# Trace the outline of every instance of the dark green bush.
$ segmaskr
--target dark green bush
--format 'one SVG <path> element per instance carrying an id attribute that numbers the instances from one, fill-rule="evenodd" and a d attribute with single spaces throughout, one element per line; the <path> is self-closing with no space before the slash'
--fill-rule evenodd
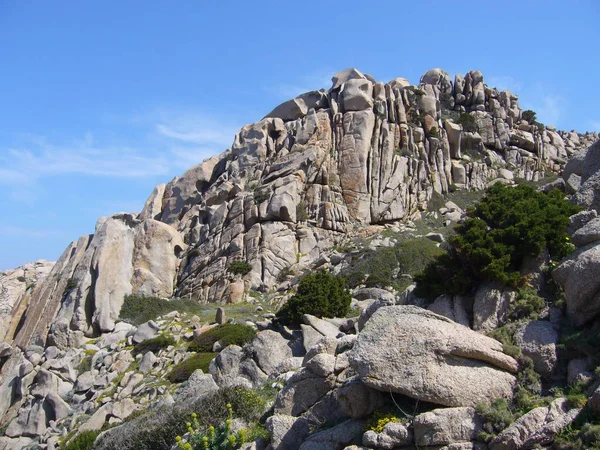
<path id="1" fill-rule="evenodd" d="M 146 340 L 135 345 L 133 352 L 134 355 L 148 353 L 146 352 L 151 351 L 155 354 L 161 350 L 171 345 L 175 345 L 175 341 L 172 336 L 160 335 L 154 338 Z"/>
<path id="2" fill-rule="evenodd" d="M 199 353 L 189 358 L 174 366 L 167 375 L 167 379 L 172 383 L 180 383 L 184 381 L 187 381 L 194 371 L 200 369 L 207 374 L 210 363 L 217 355 L 217 353 Z"/>
<path id="3" fill-rule="evenodd" d="M 91 450 L 96 439 L 100 432 L 99 430 L 91 430 L 89 431 L 84 431 L 80 433 L 76 436 L 67 444 L 60 446 L 60 450 Z"/>
<path id="4" fill-rule="evenodd" d="M 154 297 L 148 297 L 129 295 L 125 298 L 118 317 L 122 320 L 135 325 L 139 325 L 143 323 L 175 310 L 194 314 L 198 314 L 202 311 L 202 307 L 197 301 L 189 299 L 182 299 L 166 300 Z"/>
<path id="5" fill-rule="evenodd" d="M 250 342 L 257 333 L 251 326 L 243 324 L 231 324 L 227 323 L 218 326 L 199 335 L 188 345 L 188 350 L 198 352 L 212 352 L 213 345 L 218 341 L 225 347 L 229 345 L 235 345 L 242 346 Z"/>
<path id="6" fill-rule="evenodd" d="M 538 257 L 547 246 L 553 259 L 561 259 L 573 249 L 567 238 L 566 231 L 570 216 L 579 210 L 564 199 L 563 194 L 556 190 L 544 194 L 531 186 L 521 185 L 512 188 L 501 184 L 496 184 L 487 190 L 485 197 L 469 212 L 469 218 L 456 228 L 456 234 L 449 241 L 452 248 L 450 253 L 442 255 L 429 265 L 415 278 L 418 284 L 416 293 L 421 297 L 432 299 L 442 294 L 465 294 L 474 286 L 484 281 L 496 281 L 502 284 L 517 287 L 521 281 L 520 268 L 525 257 Z"/>
<path id="7" fill-rule="evenodd" d="M 522 119 L 526 121 L 531 124 L 532 123 L 535 121 L 536 121 L 536 112 L 535 112 L 531 110 L 524 110 L 522 114 Z"/>
<path id="8" fill-rule="evenodd" d="M 456 122 L 462 126 L 463 131 L 470 132 L 477 132 L 478 128 L 476 120 L 474 116 L 468 113 L 462 113 Z"/>
<path id="9" fill-rule="evenodd" d="M 248 263 L 244 261 L 233 261 L 228 267 L 228 271 L 235 274 L 240 274 L 243 276 L 247 274 L 251 271 L 251 265 Z"/>
<path id="10" fill-rule="evenodd" d="M 351 300 L 351 296 L 346 287 L 343 277 L 333 275 L 325 271 L 319 271 L 306 275 L 300 280 L 296 294 L 277 312 L 277 317 L 282 323 L 291 324 L 300 324 L 303 314 L 310 314 L 319 317 L 343 317 L 348 313 Z"/>
<path id="11" fill-rule="evenodd" d="M 529 124 L 537 127 L 539 131 L 543 131 L 545 128 L 544 124 L 540 123 L 536 119 L 537 114 L 533 111 L 531 110 L 527 110 L 522 112 L 522 119 L 527 121 Z"/>

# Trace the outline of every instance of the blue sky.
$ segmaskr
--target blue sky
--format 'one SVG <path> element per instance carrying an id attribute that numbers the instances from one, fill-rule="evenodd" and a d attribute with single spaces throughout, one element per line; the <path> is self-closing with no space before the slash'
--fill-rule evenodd
<path id="1" fill-rule="evenodd" d="M 209 156 L 227 149 L 240 126 L 259 120 L 277 104 L 307 90 L 328 87 L 333 73 L 353 66 L 383 82 L 402 75 L 415 84 L 427 69 L 440 67 L 452 74 L 481 69 L 488 84 L 518 92 L 523 107 L 536 110 L 541 121 L 565 129 L 600 130 L 599 62 L 598 58 L 600 3 L 593 1 L 460 1 L 373 1 L 219 1 L 111 1 L 93 2 L 0 0 L 0 87 L 0 212 L 0 271 L 40 258 L 56 260 L 70 241 L 93 231 L 97 217 L 123 211 L 139 211 L 155 185 L 167 181 Z"/>

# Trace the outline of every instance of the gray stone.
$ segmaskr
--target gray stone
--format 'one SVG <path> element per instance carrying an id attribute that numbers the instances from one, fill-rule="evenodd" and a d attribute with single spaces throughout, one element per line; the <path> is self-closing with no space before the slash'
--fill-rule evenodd
<path id="1" fill-rule="evenodd" d="M 587 358 L 577 358 L 569 361 L 567 368 L 567 381 L 569 385 L 575 385 L 579 383 L 586 385 L 592 381 L 594 377 L 590 370 L 591 368 L 590 363 Z"/>
<path id="2" fill-rule="evenodd" d="M 349 444 L 360 443 L 362 431 L 364 426 L 362 421 L 355 419 L 350 419 L 326 430 L 315 433 L 309 436 L 300 447 L 300 450 L 319 450 L 343 448 Z"/>
<path id="3" fill-rule="evenodd" d="M 516 300 L 517 293 L 512 289 L 501 286 L 495 283 L 485 283 L 478 288 L 475 294 L 473 308 L 473 330 L 486 331 L 497 328 L 505 323 L 509 304 Z"/>
<path id="4" fill-rule="evenodd" d="M 589 244 L 576 250 L 555 269 L 552 273 L 553 278 L 565 292 L 567 312 L 579 327 L 580 326 L 594 319 L 600 312 L 600 277 L 597 276 L 600 271 L 600 245 Z"/>
<path id="5" fill-rule="evenodd" d="M 316 355 L 312 358 L 306 363 L 306 368 L 317 375 L 324 377 L 326 377 L 333 373 L 335 368 L 336 360 L 335 356 L 325 353 L 321 353 Z"/>
<path id="6" fill-rule="evenodd" d="M 251 345 L 255 360 L 262 371 L 268 375 L 277 371 L 278 366 L 284 361 L 292 357 L 293 353 L 288 341 L 281 334 L 271 330 L 266 330 L 258 333 L 253 340 Z"/>
<path id="7" fill-rule="evenodd" d="M 288 380 L 284 389 L 279 392 L 275 401 L 274 408 L 275 414 L 282 414 L 286 415 L 299 416 L 311 407 L 333 388 L 336 380 L 332 377 L 324 378 L 306 369 L 302 369 L 293 375 Z"/>
<path id="8" fill-rule="evenodd" d="M 600 241 L 600 218 L 595 217 L 591 219 L 584 225 L 572 234 L 571 238 L 571 242 L 577 247 L 581 247 L 590 243 Z"/>
<path id="9" fill-rule="evenodd" d="M 438 409 L 416 416 L 413 423 L 415 438 L 415 443 L 419 446 L 425 446 L 446 445 L 461 442 L 468 442 L 474 440 L 478 431 L 481 429 L 481 420 L 476 413 L 474 408 L 468 407 L 462 407 L 460 408 L 454 408 Z"/>
<path id="10" fill-rule="evenodd" d="M 141 360 L 139 366 L 139 371 L 144 374 L 148 374 L 154 367 L 155 364 L 157 363 L 158 359 L 154 354 L 153 352 L 149 351 L 144 354 L 144 355 Z"/>
<path id="11" fill-rule="evenodd" d="M 413 431 L 407 425 L 400 422 L 390 422 L 385 425 L 383 431 L 380 433 L 370 430 L 364 433 L 362 439 L 362 444 L 367 447 L 371 447 L 388 450 L 406 446 L 412 444 L 413 440 Z"/>
<path id="12" fill-rule="evenodd" d="M 597 217 L 597 213 L 594 209 L 589 211 L 582 211 L 573 215 L 569 219 L 570 222 L 566 232 L 570 235 L 572 235 L 591 220 Z"/>
<path id="13" fill-rule="evenodd" d="M 195 399 L 206 394 L 217 391 L 219 388 L 210 374 L 203 374 L 201 370 L 195 370 L 185 384 L 180 387 L 176 392 L 174 398 L 176 401 L 183 402 L 187 402 L 191 399 Z"/>
<path id="14" fill-rule="evenodd" d="M 373 100 L 372 95 L 373 91 L 373 87 L 371 82 L 367 80 L 357 79 L 352 79 L 344 83 L 340 96 L 344 110 L 345 111 L 361 111 L 373 108 Z"/>
<path id="15" fill-rule="evenodd" d="M 516 372 L 517 362 L 502 352 L 502 344 L 436 314 L 414 306 L 388 306 L 376 311 L 360 334 L 350 356 L 350 363 L 368 386 L 387 392 L 396 392 L 418 399 L 448 406 L 471 406 L 490 398 L 511 398 L 516 379 L 506 371 Z"/>
<path id="16" fill-rule="evenodd" d="M 341 333 L 338 327 L 327 321 L 308 314 L 304 314 L 303 317 L 303 321 L 306 325 L 310 325 L 322 335 L 324 336 L 336 338 Z"/>
<path id="17" fill-rule="evenodd" d="M 218 307 L 216 312 L 215 321 L 218 324 L 222 324 L 226 322 L 226 318 L 225 311 L 222 307 Z"/>
<path id="18" fill-rule="evenodd" d="M 139 343 L 152 338 L 157 337 L 160 331 L 160 327 L 153 321 L 151 320 L 147 322 L 140 325 L 137 330 L 133 337 L 133 343 Z"/>
<path id="19" fill-rule="evenodd" d="M 361 72 L 354 68 L 349 68 L 336 73 L 332 78 L 332 85 L 331 90 L 337 89 L 341 86 L 348 81 L 355 79 L 367 79 Z"/>
<path id="20" fill-rule="evenodd" d="M 309 422 L 303 418 L 298 418 L 287 415 L 275 414 L 267 419 L 265 425 L 271 436 L 271 443 L 273 449 L 282 450 L 298 450 L 305 438 L 310 432 Z"/>
<path id="21" fill-rule="evenodd" d="M 515 344 L 520 347 L 524 355 L 533 360 L 535 370 L 542 375 L 546 377 L 550 377 L 556 367 L 557 361 L 557 351 L 558 335 L 549 321 L 532 321 L 520 326 L 516 331 L 514 336 Z"/>

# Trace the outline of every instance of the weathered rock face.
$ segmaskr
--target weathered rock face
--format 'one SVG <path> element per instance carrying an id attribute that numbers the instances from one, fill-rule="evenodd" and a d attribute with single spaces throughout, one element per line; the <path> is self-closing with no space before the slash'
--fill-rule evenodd
<path id="1" fill-rule="evenodd" d="M 434 193 L 445 194 L 450 188 L 481 189 L 497 178 L 509 183 L 512 176 L 535 181 L 547 171 L 559 172 L 569 157 L 598 138 L 597 134 L 560 133 L 549 127 L 542 131 L 521 120 L 522 113 L 516 96 L 486 86 L 479 70 L 453 79 L 440 68 L 426 72 L 417 88 L 401 77 L 383 84 L 353 68 L 334 75 L 331 89 L 310 92 L 278 106 L 261 121 L 242 127 L 228 150 L 197 165 L 178 178 L 155 188 L 139 215 L 121 214 L 99 221 L 95 234 L 70 245 L 44 283 L 32 293 L 31 302 L 19 301 L 16 323 L 25 314 L 16 342 L 23 346 L 38 339 L 43 342 L 53 321 L 52 340 L 60 346 L 75 343 L 80 335 L 111 330 L 125 294 L 168 296 L 173 294 L 205 301 L 243 301 L 247 288 L 271 290 L 282 270 L 310 267 L 346 233 L 365 225 L 404 221 L 418 216 Z M 248 262 L 252 270 L 246 275 L 233 275 L 226 270 L 231 263 L 240 260 Z M 456 122 L 460 114 L 472 114 L 477 130 L 466 132 Z"/>
<path id="2" fill-rule="evenodd" d="M 564 398 L 559 398 L 552 402 L 550 406 L 536 408 L 530 411 L 518 419 L 511 425 L 497 436 L 489 445 L 490 450 L 509 450 L 525 448 L 535 448 L 535 446 L 546 445 L 550 444 L 558 433 L 566 426 L 571 423 L 580 411 L 578 408 L 569 409 L 567 400 Z"/>
<path id="3" fill-rule="evenodd" d="M 369 320 L 359 335 L 350 357 L 350 363 L 367 386 L 386 392 L 396 392 L 417 399 L 448 406 L 472 406 L 492 398 L 511 398 L 516 378 L 508 372 L 517 370 L 517 362 L 502 352 L 502 345 L 493 339 L 484 336 L 441 316 L 414 306 L 389 306 L 378 309 Z"/>
<path id="4" fill-rule="evenodd" d="M 43 342 L 49 329 L 53 343 L 64 348 L 74 344 L 77 334 L 91 335 L 95 333 L 112 331 L 125 296 L 129 294 L 152 296 L 170 296 L 173 292 L 176 273 L 180 262 L 179 255 L 187 247 L 175 229 L 164 223 L 151 219 L 140 221 L 130 214 L 119 214 L 109 218 L 103 218 L 98 221 L 95 235 L 81 238 L 76 244 L 72 244 L 58 261 L 45 281 L 34 291 L 32 300 L 24 312 L 26 319 L 23 326 L 15 338 L 16 344 L 25 345 L 37 336 Z"/>
<path id="5" fill-rule="evenodd" d="M 4 273 L 0 273 L 0 341 L 7 341 L 11 340 L 21 315 L 19 311 L 14 309 L 25 309 L 31 298 L 32 293 L 39 284 L 40 285 L 53 268 L 55 262 L 49 262 L 42 260 L 32 263 L 28 263 L 16 269 L 8 271 Z"/>

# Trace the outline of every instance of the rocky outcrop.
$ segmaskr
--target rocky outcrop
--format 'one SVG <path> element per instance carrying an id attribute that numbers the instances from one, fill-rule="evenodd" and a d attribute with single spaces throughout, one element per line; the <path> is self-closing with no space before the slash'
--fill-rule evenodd
<path id="1" fill-rule="evenodd" d="M 177 231 L 167 224 L 151 219 L 141 221 L 129 214 L 120 214 L 107 218 L 102 218 L 97 222 L 95 235 L 82 238 L 67 249 L 43 283 L 34 292 L 31 300 L 24 311 L 24 324 L 15 337 L 15 343 L 24 346 L 38 338 L 43 343 L 49 331 L 51 343 L 63 348 L 71 347 L 82 337 L 112 331 L 126 295 L 154 296 L 167 297 L 173 294 L 176 274 L 180 263 L 180 255 L 186 247 Z"/>
<path id="2" fill-rule="evenodd" d="M 33 263 L 29 263 L 12 270 L 0 274 L 0 341 L 10 341 L 13 337 L 23 310 L 27 307 L 31 299 L 33 291 L 39 286 L 48 275 L 55 263 L 42 260 Z"/>
<path id="3" fill-rule="evenodd" d="M 444 195 L 451 189 L 482 189 L 495 180 L 510 183 L 516 177 L 535 181 L 549 171 L 558 172 L 572 155 L 597 139 L 597 135 L 560 132 L 549 126 L 542 130 L 524 121 L 516 95 L 486 86 L 479 70 L 452 78 L 440 68 L 426 72 L 416 87 L 400 77 L 384 84 L 353 68 L 334 75 L 330 89 L 306 93 L 277 107 L 262 120 L 239 130 L 230 149 L 188 170 L 185 174 L 155 188 L 139 215 L 121 214 L 99 221 L 94 235 L 83 237 L 69 246 L 44 284 L 33 292 L 30 301 L 18 301 L 16 321 L 23 324 L 14 341 L 20 345 L 45 341 L 51 325 L 51 342 L 63 346 L 75 343 L 83 336 L 112 330 L 124 295 L 180 296 L 205 301 L 242 301 L 248 289 L 268 290 L 275 286 L 282 271 L 307 268 L 322 257 L 344 234 L 366 225 L 402 222 L 419 216 L 435 192 Z M 228 272 L 232 261 L 247 261 L 251 271 L 245 275 Z M 461 114 L 472 115 L 475 127 L 466 131 L 457 122 Z"/>
<path id="4" fill-rule="evenodd" d="M 518 419 L 511 425 L 497 436 L 489 445 L 489 450 L 513 450 L 531 448 L 538 446 L 548 445 L 553 442 L 555 436 L 565 427 L 573 421 L 580 411 L 578 408 L 569 408 L 567 400 L 564 398 L 555 399 L 548 407 L 541 407 L 533 409 Z"/>
<path id="5" fill-rule="evenodd" d="M 386 392 L 396 392 L 417 399 L 448 406 L 472 406 L 492 398 L 511 398 L 516 378 L 508 372 L 516 372 L 517 362 L 502 352 L 502 345 L 493 339 L 484 336 L 441 316 L 414 306 L 389 306 L 378 309 L 369 320 L 359 335 L 350 357 L 350 363 L 367 386 Z"/>

